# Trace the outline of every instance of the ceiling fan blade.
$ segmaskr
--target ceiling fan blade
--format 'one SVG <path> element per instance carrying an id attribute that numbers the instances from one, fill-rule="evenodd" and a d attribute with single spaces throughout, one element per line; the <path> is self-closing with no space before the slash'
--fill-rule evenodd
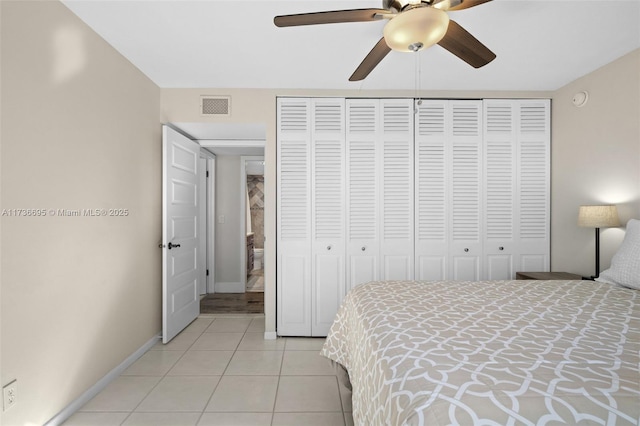
<path id="1" fill-rule="evenodd" d="M 446 10 L 451 11 L 456 11 L 465 9 L 480 5 L 481 4 L 491 1 L 492 0 L 455 0 L 450 2 L 453 4 Z M 455 2 L 459 3 L 454 5 L 453 3 L 457 3 Z"/>
<path id="2" fill-rule="evenodd" d="M 275 16 L 274 21 L 275 25 L 279 27 L 300 26 L 307 25 L 352 22 L 360 22 L 378 20 L 382 18 L 378 14 L 388 15 L 391 11 L 384 9 L 354 9 L 352 10 L 330 11 L 310 13 Z"/>
<path id="3" fill-rule="evenodd" d="M 378 65 L 391 50 L 387 45 L 383 37 L 373 48 L 356 69 L 349 79 L 349 81 L 360 81 L 367 77 L 372 70 Z"/>
<path id="4" fill-rule="evenodd" d="M 450 20 L 446 34 L 438 44 L 475 68 L 480 68 L 495 59 L 496 55 L 483 44 L 453 20 Z"/>

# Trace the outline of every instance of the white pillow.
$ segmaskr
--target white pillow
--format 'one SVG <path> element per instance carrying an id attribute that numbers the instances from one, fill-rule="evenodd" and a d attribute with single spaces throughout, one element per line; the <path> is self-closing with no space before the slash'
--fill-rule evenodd
<path id="1" fill-rule="evenodd" d="M 630 219 L 626 227 L 626 233 L 623 242 L 611 261 L 611 267 L 601 273 L 597 281 L 613 284 L 617 284 L 622 286 L 640 289 L 640 220 Z"/>

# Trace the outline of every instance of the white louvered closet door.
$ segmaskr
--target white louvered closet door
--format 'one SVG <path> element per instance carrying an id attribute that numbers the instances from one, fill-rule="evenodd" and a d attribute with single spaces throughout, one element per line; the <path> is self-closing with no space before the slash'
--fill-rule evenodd
<path id="1" fill-rule="evenodd" d="M 379 279 L 380 268 L 379 255 L 380 247 L 379 210 L 379 154 L 379 99 L 346 99 L 346 165 L 347 169 L 346 178 L 347 204 L 346 212 L 347 220 L 346 231 L 347 245 L 346 249 L 347 291 L 360 284 Z"/>
<path id="2" fill-rule="evenodd" d="M 328 98 L 311 100 L 312 115 L 311 155 L 312 191 L 312 284 L 312 336 L 326 336 L 345 294 L 345 137 L 345 99 Z"/>
<path id="3" fill-rule="evenodd" d="M 518 141 L 517 180 L 519 237 L 519 258 L 515 265 L 519 271 L 548 271 L 550 267 L 549 259 L 550 243 L 550 202 L 549 198 L 550 190 L 550 101 L 545 99 L 539 100 L 521 100 L 515 103 L 517 110 L 517 137 Z"/>
<path id="4" fill-rule="evenodd" d="M 311 183 L 311 103 L 309 99 L 287 98 L 278 98 L 277 103 L 277 169 L 278 177 L 277 230 L 278 234 L 277 249 L 277 329 L 279 335 L 290 336 L 311 336 L 311 299 L 312 295 L 311 282 L 311 201 L 310 197 Z"/>
<path id="5" fill-rule="evenodd" d="M 380 193 L 381 270 L 381 280 L 402 280 L 413 279 L 414 275 L 414 121 L 413 99 L 381 99 L 379 120 L 381 128 L 380 171 Z"/>
<path id="6" fill-rule="evenodd" d="M 447 189 L 447 171 L 449 132 L 449 100 L 422 100 L 420 105 L 417 105 L 415 140 L 415 183 L 415 215 L 416 219 L 415 242 L 415 277 L 419 280 L 444 280 L 448 278 L 449 227 L 448 215 L 449 193 Z"/>
<path id="7" fill-rule="evenodd" d="M 516 166 L 517 150 L 515 106 L 513 100 L 484 100 L 484 135 L 485 149 L 484 168 L 485 172 L 484 187 L 485 237 L 484 241 L 485 267 L 485 277 L 490 280 L 505 280 L 514 278 L 514 263 L 518 256 L 518 228 L 516 219 L 518 215 L 518 211 L 516 187 Z"/>
<path id="8" fill-rule="evenodd" d="M 448 209 L 450 213 L 450 272 L 449 279 L 458 280 L 479 280 L 483 276 L 482 265 L 482 240 L 483 236 L 481 203 L 482 173 L 482 101 L 449 101 L 451 118 L 450 137 L 451 156 L 448 163 L 449 171 L 449 202 Z"/>
<path id="9" fill-rule="evenodd" d="M 549 271 L 549 196 L 550 102 L 546 100 L 513 100 L 489 99 L 484 101 L 486 154 L 485 159 L 485 263 L 487 279 L 514 279 L 516 271 Z"/>

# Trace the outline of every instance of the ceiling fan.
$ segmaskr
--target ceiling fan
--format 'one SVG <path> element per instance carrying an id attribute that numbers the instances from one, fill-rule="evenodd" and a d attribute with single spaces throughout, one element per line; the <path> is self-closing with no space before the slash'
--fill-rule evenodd
<path id="1" fill-rule="evenodd" d="M 416 52 L 437 44 L 455 55 L 475 68 L 482 67 L 495 59 L 496 55 L 457 23 L 449 18 L 446 11 L 456 11 L 470 8 L 492 0 L 383 0 L 383 9 L 358 9 L 320 12 L 276 16 L 273 21 L 277 27 L 299 26 L 319 24 L 372 21 L 388 19 L 383 31 L 383 36 L 359 65 L 348 80 L 352 81 L 364 80 L 391 50 L 407 52 Z"/>

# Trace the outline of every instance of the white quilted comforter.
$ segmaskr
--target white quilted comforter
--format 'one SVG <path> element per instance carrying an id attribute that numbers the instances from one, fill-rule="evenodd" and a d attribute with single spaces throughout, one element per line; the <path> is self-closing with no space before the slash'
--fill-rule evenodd
<path id="1" fill-rule="evenodd" d="M 640 291 L 589 281 L 531 281 L 439 282 L 387 281 L 360 285 L 347 295 L 331 329 L 321 353 L 348 369 L 353 389 L 353 417 L 356 425 L 520 425 L 585 424 L 638 425 L 640 421 Z"/>

